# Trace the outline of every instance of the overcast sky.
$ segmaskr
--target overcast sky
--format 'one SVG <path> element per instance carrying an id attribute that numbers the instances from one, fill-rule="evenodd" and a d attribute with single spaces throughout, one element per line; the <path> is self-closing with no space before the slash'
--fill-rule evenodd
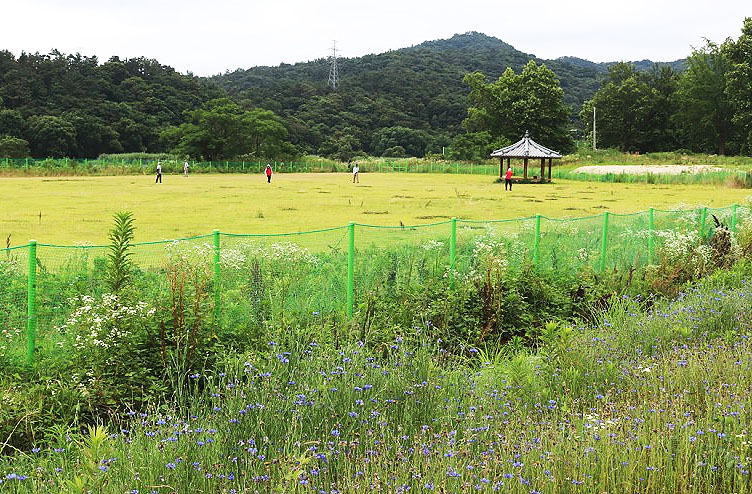
<path id="1" fill-rule="evenodd" d="M 203 76 L 261 65 L 303 62 L 329 56 L 335 39 L 341 56 L 349 58 L 401 48 L 470 31 L 478 31 L 503 40 L 519 50 L 546 59 L 572 55 L 598 62 L 648 59 L 669 62 L 687 56 L 693 47 L 700 47 L 706 38 L 719 43 L 729 37 L 738 38 L 745 16 L 752 16 L 751 0 L 570 0 L 368 0 L 38 0 L 0 0 L 0 47 L 18 55 L 23 51 L 47 53 L 54 48 L 65 53 L 99 56 L 100 63 L 115 55 L 124 58 L 143 56 L 154 59 L 177 70 Z"/>

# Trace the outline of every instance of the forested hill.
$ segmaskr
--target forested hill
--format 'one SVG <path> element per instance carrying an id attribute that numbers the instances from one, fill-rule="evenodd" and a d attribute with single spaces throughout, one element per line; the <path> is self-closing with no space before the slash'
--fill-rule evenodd
<path id="1" fill-rule="evenodd" d="M 272 110 L 297 121 L 300 141 L 321 142 L 320 128 L 337 129 L 356 135 L 362 141 L 366 133 L 382 127 L 401 126 L 428 131 L 436 135 L 451 136 L 461 131 L 461 123 L 467 113 L 469 88 L 461 81 L 467 72 L 482 71 L 490 81 L 497 79 L 508 66 L 518 72 L 530 59 L 545 63 L 559 78 L 565 95 L 564 102 L 570 106 L 574 115 L 580 110 L 583 102 L 594 94 L 610 64 L 593 62 L 569 57 L 552 60 L 541 60 L 532 55 L 524 53 L 496 38 L 471 31 L 445 40 L 428 41 L 416 46 L 363 57 L 338 59 L 340 86 L 336 93 L 327 88 L 329 65 L 326 59 L 291 65 L 283 64 L 278 67 L 257 67 L 214 76 L 214 80 L 231 94 Z M 652 62 L 642 61 L 639 68 L 648 67 Z"/>
<path id="2" fill-rule="evenodd" d="M 101 153 L 160 151 L 163 146 L 158 135 L 167 126 L 181 124 L 184 120 L 184 111 L 200 107 L 204 102 L 225 95 L 224 91 L 200 78 L 181 74 L 155 60 L 140 58 L 122 60 L 115 56 L 102 64 L 95 56 L 67 55 L 54 50 L 49 54 L 22 54 L 17 58 L 7 51 L 0 51 L 0 141 L 9 142 L 7 138 L 22 139 L 29 144 L 29 150 L 24 143 L 15 155 L 12 150 L 10 156 L 30 155 L 37 157 L 96 157 Z"/>
<path id="3" fill-rule="evenodd" d="M 195 127 L 203 117 L 221 111 L 236 113 L 258 111 L 244 118 L 259 119 L 263 108 L 279 115 L 263 114 L 275 124 L 254 122 L 272 135 L 275 146 L 256 146 L 254 153 L 279 153 L 282 148 L 286 156 L 308 153 L 342 157 L 360 153 L 381 155 L 390 148 L 399 148 L 412 157 L 440 151 L 463 131 L 462 122 L 467 116 L 469 87 L 462 82 L 468 72 L 481 71 L 490 80 L 496 80 L 508 66 L 519 72 L 530 59 L 545 63 L 558 76 L 575 125 L 582 103 L 594 94 L 608 66 L 573 58 L 541 61 L 493 37 L 473 32 L 389 52 L 339 60 L 340 84 L 336 92 L 327 86 L 329 65 L 326 59 L 275 67 L 257 67 L 204 78 L 179 73 L 157 61 L 143 58 L 125 59 L 113 57 L 105 62 L 81 54 L 67 55 L 54 50 L 50 54 L 24 53 L 17 57 L 0 47 L 0 157 L 46 156 L 95 157 L 102 153 L 137 152 L 172 152 L 205 158 L 243 152 L 235 149 L 216 154 L 205 149 L 218 132 Z M 209 102 L 228 95 L 236 106 Z M 201 141 L 203 149 L 190 145 Z M 207 134 L 198 139 L 198 130 Z M 639 62 L 639 68 L 651 62 Z"/>
<path id="4" fill-rule="evenodd" d="M 608 68 L 619 62 L 606 62 L 598 63 L 575 57 L 567 56 L 555 59 L 555 61 L 571 65 L 595 70 L 601 73 L 607 72 Z M 654 65 L 667 66 L 678 72 L 682 72 L 685 68 L 686 59 L 679 59 L 679 60 L 668 62 L 654 62 L 650 60 L 642 60 L 629 62 L 639 71 L 646 71 L 651 69 Z M 548 64 L 552 61 L 545 61 Z"/>

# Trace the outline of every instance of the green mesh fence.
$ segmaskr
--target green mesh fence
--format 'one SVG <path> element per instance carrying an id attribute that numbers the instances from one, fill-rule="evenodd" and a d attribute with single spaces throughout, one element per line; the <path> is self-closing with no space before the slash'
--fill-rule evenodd
<path id="1" fill-rule="evenodd" d="M 357 224 L 315 231 L 270 235 L 220 233 L 132 245 L 129 253 L 134 268 L 132 285 L 144 302 L 157 311 L 171 311 L 180 293 L 190 293 L 202 302 L 199 316 L 234 334 L 263 334 L 264 328 L 289 324 L 341 326 L 353 315 L 367 321 L 373 299 L 390 300 L 393 310 L 400 310 L 399 299 L 406 294 L 426 293 L 437 298 L 452 283 L 474 280 L 491 270 L 536 269 L 540 271 L 589 270 L 626 270 L 659 262 L 679 245 L 693 245 L 710 240 L 719 224 L 736 231 L 752 231 L 752 208 L 735 205 L 723 208 L 700 208 L 681 210 L 651 210 L 633 214 L 605 213 L 582 218 L 558 219 L 538 216 L 509 220 L 481 221 L 460 219 L 419 226 L 381 226 Z M 72 343 L 65 328 L 71 316 L 84 307 L 111 303 L 107 279 L 108 246 L 63 246 L 35 243 L 36 255 L 30 260 L 31 245 L 0 250 L 0 356 L 15 361 L 31 360 L 29 339 L 35 353 L 54 354 L 56 347 Z M 30 283 L 31 265 L 37 283 Z"/>
<path id="2" fill-rule="evenodd" d="M 397 293 L 423 289 L 427 283 L 445 283 L 448 275 L 451 222 L 446 221 L 427 225 L 389 227 L 360 224 L 354 225 L 354 284 L 353 288 L 354 306 L 362 308 L 363 300 L 377 293 L 384 298 Z"/>
<path id="3" fill-rule="evenodd" d="M 464 220 L 458 221 L 457 232 L 457 256 L 456 269 L 459 274 L 472 277 L 482 266 L 483 262 L 491 258 L 498 259 L 505 269 L 514 269 L 533 263 L 535 224 L 535 217 L 510 220 L 482 221 Z"/>
<path id="4" fill-rule="evenodd" d="M 29 269 L 28 246 L 0 250 L 0 355 L 10 355 L 20 360 L 26 355 L 27 308 L 28 282 L 27 276 Z"/>
<path id="5" fill-rule="evenodd" d="M 99 159 L 48 158 L 44 159 L 23 158 L 19 159 L 7 158 L 0 158 L 0 170 L 26 170 L 43 169 L 72 171 L 76 173 L 99 173 L 107 169 L 116 168 L 122 172 L 135 173 L 154 173 L 157 163 L 160 162 L 164 174 L 183 174 L 184 160 L 168 159 L 148 159 L 103 157 Z M 347 163 L 332 161 L 293 161 L 289 162 L 269 161 L 211 161 L 207 162 L 189 161 L 189 174 L 200 173 L 262 173 L 268 163 L 275 173 L 302 173 L 344 171 L 348 169 Z M 387 159 L 374 162 L 366 162 L 360 163 L 361 172 L 376 172 L 468 174 L 499 176 L 499 164 L 412 162 L 408 159 Z"/>
<path id="6" fill-rule="evenodd" d="M 221 320 L 223 325 L 241 330 L 258 328 L 274 324 L 287 324 L 294 321 L 306 324 L 332 319 L 341 320 L 345 311 L 347 259 L 347 226 L 303 233 L 269 235 L 221 234 Z"/>

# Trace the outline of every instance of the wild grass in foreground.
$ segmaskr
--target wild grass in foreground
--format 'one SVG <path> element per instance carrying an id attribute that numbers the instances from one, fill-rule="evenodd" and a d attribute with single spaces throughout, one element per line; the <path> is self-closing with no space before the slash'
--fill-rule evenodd
<path id="1" fill-rule="evenodd" d="M 625 296 L 592 327 L 549 324 L 539 333 L 537 348 L 443 349 L 441 341 L 429 341 L 427 327 L 416 328 L 383 346 L 359 341 L 336 346 L 315 341 L 312 331 L 284 329 L 270 335 L 266 351 L 229 357 L 214 371 L 198 371 L 187 376 L 187 394 L 148 413 L 131 413 L 119 419 L 120 426 L 94 427 L 82 434 L 60 427 L 48 443 L 0 460 L 0 490 L 7 492 L 107 492 L 118 493 L 215 492 L 219 493 L 284 492 L 470 492 L 556 493 L 565 492 L 748 492 L 752 486 L 750 432 L 752 362 L 750 301 L 752 289 L 745 280 L 736 280 L 731 288 L 719 291 L 714 280 L 658 305 Z"/>

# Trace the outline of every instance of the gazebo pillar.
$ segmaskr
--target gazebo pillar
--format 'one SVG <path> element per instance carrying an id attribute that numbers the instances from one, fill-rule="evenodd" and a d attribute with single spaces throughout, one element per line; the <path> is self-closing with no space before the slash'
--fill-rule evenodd
<path id="1" fill-rule="evenodd" d="M 524 159 L 524 165 L 523 178 L 526 179 L 527 179 L 528 160 L 528 159 L 526 156 Z"/>
<path id="2" fill-rule="evenodd" d="M 500 169 L 499 176 L 500 180 L 503 176 L 503 157 L 500 157 L 500 165 L 499 171 Z"/>
<path id="3" fill-rule="evenodd" d="M 550 183 L 551 179 L 552 159 L 553 158 L 549 158 L 548 161 L 548 180 Z"/>
<path id="4" fill-rule="evenodd" d="M 541 158 L 541 162 L 540 165 L 541 165 L 540 169 L 540 173 L 539 177 L 541 182 L 545 181 L 544 180 L 545 172 L 545 158 Z"/>

